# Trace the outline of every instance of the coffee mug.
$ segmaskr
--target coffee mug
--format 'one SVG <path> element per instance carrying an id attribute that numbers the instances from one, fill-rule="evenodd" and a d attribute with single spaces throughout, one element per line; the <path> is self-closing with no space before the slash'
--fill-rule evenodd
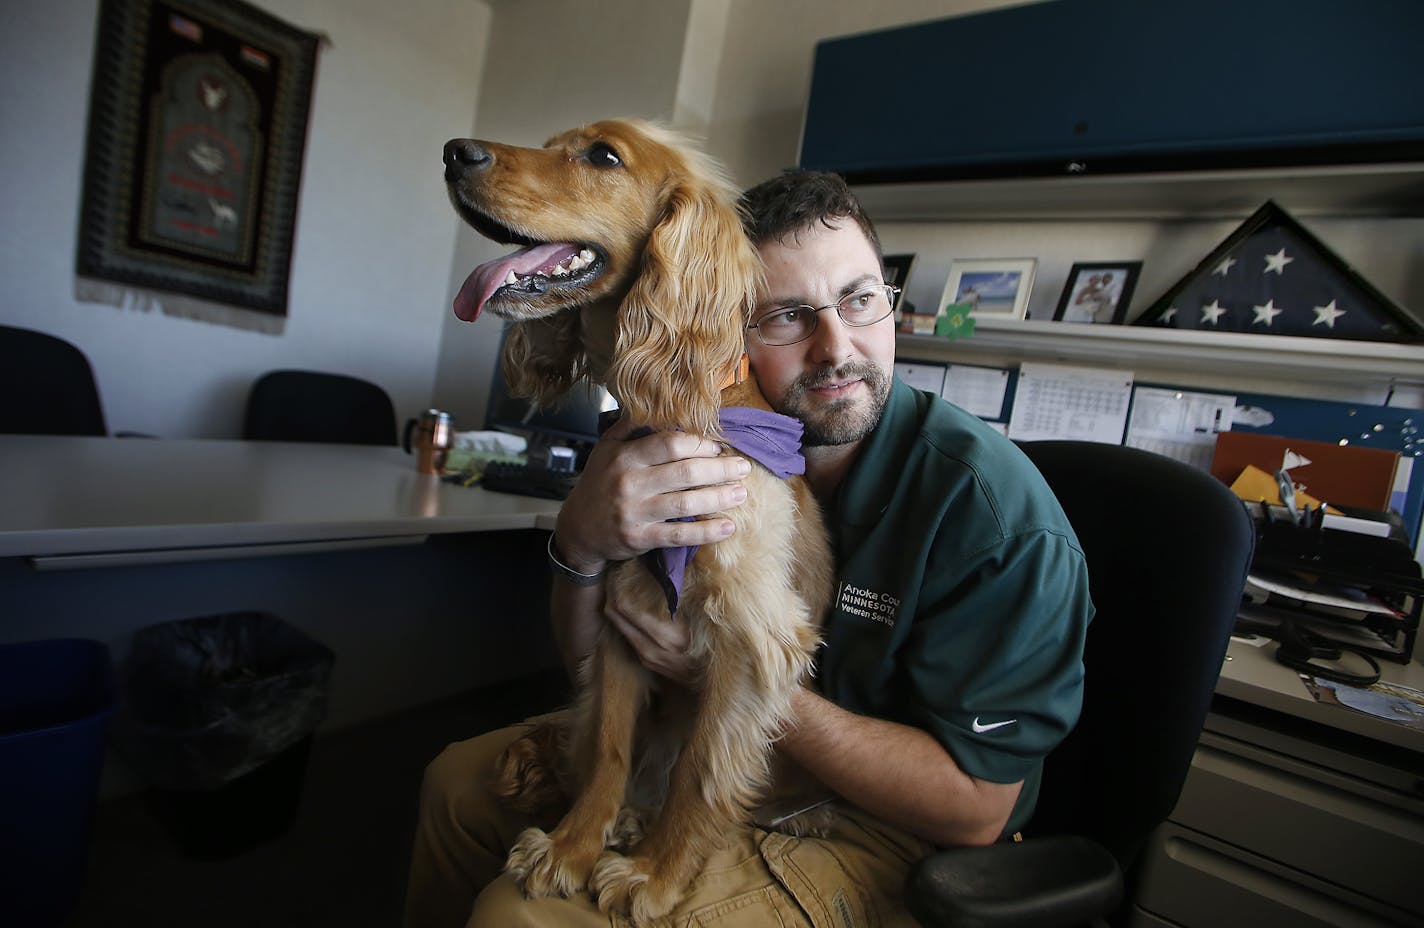
<path id="1" fill-rule="evenodd" d="M 405 425 L 402 444 L 405 451 L 411 454 L 413 444 L 417 455 L 417 470 L 424 474 L 440 474 L 444 469 L 449 450 L 454 444 L 453 418 L 448 413 L 430 408 L 417 419 L 409 419 Z"/>

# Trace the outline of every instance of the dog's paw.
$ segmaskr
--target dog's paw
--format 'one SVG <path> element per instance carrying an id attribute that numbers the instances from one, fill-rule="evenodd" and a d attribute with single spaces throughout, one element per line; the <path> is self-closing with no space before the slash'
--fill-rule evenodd
<path id="1" fill-rule="evenodd" d="M 520 834 L 510 851 L 505 864 L 505 871 L 511 874 L 527 898 L 539 898 L 551 896 L 567 897 L 585 888 L 589 882 L 589 877 L 596 854 L 579 853 L 556 838 L 537 828 L 529 828 Z"/>
<path id="2" fill-rule="evenodd" d="M 671 912 L 682 897 L 682 887 L 672 885 L 657 873 L 651 861 L 637 856 L 626 856 L 610 851 L 603 854 L 594 867 L 589 886 L 601 910 L 608 913 L 619 913 L 628 917 L 640 928 Z"/>
<path id="3" fill-rule="evenodd" d="M 644 818 L 644 810 L 629 806 L 623 808 L 620 812 L 613 828 L 608 847 L 617 850 L 627 850 L 637 845 L 643 838 L 645 833 Z"/>

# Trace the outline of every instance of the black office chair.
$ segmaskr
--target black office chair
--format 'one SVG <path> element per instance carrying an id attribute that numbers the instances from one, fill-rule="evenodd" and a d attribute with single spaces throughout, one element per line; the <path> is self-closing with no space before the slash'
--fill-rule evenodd
<path id="1" fill-rule="evenodd" d="M 0 325 L 0 433 L 105 436 L 107 430 L 99 394 L 90 363 L 81 350 L 63 339 L 33 330 Z"/>
<path id="2" fill-rule="evenodd" d="M 376 445 L 395 445 L 397 436 L 394 408 L 386 390 L 368 381 L 345 375 L 299 370 L 277 370 L 263 375 L 252 386 L 247 401 L 243 438 L 249 440 L 295 441 Z"/>
<path id="3" fill-rule="evenodd" d="M 1039 801 L 1023 842 L 944 850 L 919 863 L 907 886 L 911 909 L 924 925 L 1072 926 L 1106 919 L 1119 924 L 1130 909 L 1133 864 L 1151 831 L 1168 817 L 1182 788 L 1218 677 L 1254 547 L 1254 528 L 1241 502 L 1225 486 L 1201 470 L 1154 453 L 1112 445 L 1072 441 L 1042 441 L 1021 445 L 1058 497 L 1087 555 L 1092 596 L 1097 610 L 1085 643 L 1085 701 L 1077 727 L 1046 759 Z"/>

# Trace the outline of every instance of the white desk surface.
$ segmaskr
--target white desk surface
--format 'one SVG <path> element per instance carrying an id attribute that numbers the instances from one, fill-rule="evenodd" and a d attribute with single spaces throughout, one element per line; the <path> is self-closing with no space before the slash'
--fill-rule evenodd
<path id="1" fill-rule="evenodd" d="M 415 458 L 394 447 L 243 441 L 0 435 L 0 557 L 61 555 L 338 542 L 394 543 L 417 542 L 430 534 L 552 527 L 560 503 L 452 485 L 415 471 Z"/>
<path id="2" fill-rule="evenodd" d="M 1216 688 L 1217 694 L 1416 751 L 1424 753 L 1424 731 L 1375 717 L 1352 708 L 1316 702 L 1302 682 L 1298 672 L 1277 662 L 1274 656 L 1277 644 L 1272 642 L 1260 647 L 1232 640 Z M 1424 667 L 1418 662 L 1417 655 L 1415 660 L 1403 665 L 1382 659 L 1378 660 L 1384 680 L 1424 691 Z"/>

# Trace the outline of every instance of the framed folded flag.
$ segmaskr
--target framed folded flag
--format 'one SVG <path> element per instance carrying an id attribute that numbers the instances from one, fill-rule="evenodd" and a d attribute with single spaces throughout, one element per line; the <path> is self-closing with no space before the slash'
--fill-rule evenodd
<path id="1" fill-rule="evenodd" d="M 96 42 L 76 271 L 82 283 L 86 278 L 189 296 L 281 317 L 285 316 L 295 220 L 318 38 L 239 0 L 101 0 Z"/>
<path id="2" fill-rule="evenodd" d="M 1269 200 L 1191 271 L 1136 319 L 1133 325 L 1180 329 L 1412 343 L 1424 341 L 1424 326 L 1369 283 L 1275 203 Z"/>

